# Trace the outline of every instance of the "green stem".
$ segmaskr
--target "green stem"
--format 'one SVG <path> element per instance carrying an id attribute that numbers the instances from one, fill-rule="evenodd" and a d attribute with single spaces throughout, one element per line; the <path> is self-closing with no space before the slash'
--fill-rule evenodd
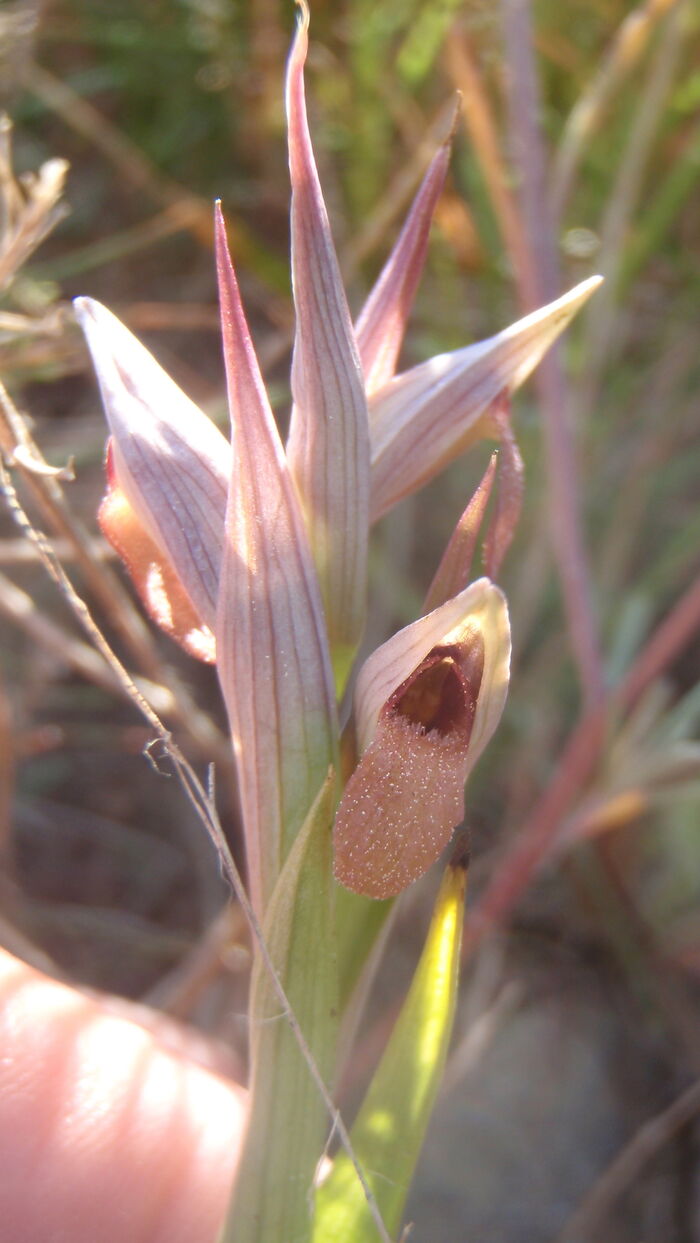
<path id="1" fill-rule="evenodd" d="M 249 1125 L 230 1206 L 220 1243 L 305 1243 L 311 1236 L 314 1177 L 328 1130 L 328 1109 L 299 1044 L 298 1032 L 280 1006 L 278 995 L 263 965 L 256 959 L 251 987 L 250 1027 L 252 1064 Z M 283 985 L 291 1010 L 324 1082 L 330 1080 L 337 1037 L 337 985 L 330 833 L 334 806 L 334 783 L 332 777 L 325 785 L 293 847 L 273 893 L 263 926 L 270 957 Z"/>

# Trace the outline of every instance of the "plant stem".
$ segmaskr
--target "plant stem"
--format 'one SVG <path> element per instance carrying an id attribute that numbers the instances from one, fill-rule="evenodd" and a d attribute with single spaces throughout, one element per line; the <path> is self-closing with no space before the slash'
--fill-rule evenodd
<path id="1" fill-rule="evenodd" d="M 564 605 L 584 701 L 589 706 L 599 699 L 603 690 L 603 675 L 591 595 L 590 577 L 579 517 L 579 492 L 573 435 L 568 419 L 568 392 L 558 349 L 550 352 L 537 371 L 536 382 L 542 407 L 544 436 L 549 486 L 550 532 L 564 599 Z M 547 201 L 545 159 L 538 122 L 540 102 L 533 46 L 531 16 L 528 0 L 502 0 L 502 10 L 506 60 L 509 88 L 509 124 L 514 160 L 520 183 L 520 207 L 532 256 L 533 286 L 519 290 L 527 310 L 556 296 L 559 282 L 554 242 L 555 222 L 550 219 Z"/>

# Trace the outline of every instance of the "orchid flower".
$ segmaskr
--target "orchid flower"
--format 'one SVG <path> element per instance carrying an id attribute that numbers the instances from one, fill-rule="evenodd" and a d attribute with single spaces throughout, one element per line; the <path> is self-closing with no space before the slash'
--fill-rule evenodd
<path id="1" fill-rule="evenodd" d="M 122 323 L 92 299 L 77 299 L 76 312 L 93 358 L 111 433 L 107 496 L 101 512 L 102 526 L 124 560 L 152 616 L 193 654 L 216 662 L 229 717 L 239 776 L 251 890 L 259 910 L 264 910 L 287 854 L 330 765 L 338 766 L 337 698 L 346 684 L 364 625 L 369 524 L 432 477 L 474 440 L 493 433 L 488 411 L 522 383 L 599 282 L 596 277 L 488 339 L 394 374 L 448 160 L 447 144 L 435 154 L 395 247 L 353 330 L 320 186 L 306 116 L 304 81 L 308 20 L 303 16 L 288 64 L 287 99 L 292 200 L 292 273 L 297 324 L 292 371 L 293 411 L 286 450 L 280 441 L 252 344 L 226 244 L 223 217 L 217 213 L 216 250 L 231 425 L 230 442 L 182 391 Z M 432 863 L 463 814 L 463 782 L 501 714 L 507 680 L 508 626 L 505 599 L 490 581 L 481 579 L 370 655 L 359 674 L 355 699 L 362 758 L 342 800 L 337 820 L 338 878 L 350 887 L 375 896 L 399 891 Z M 437 797 L 443 808 L 427 842 L 420 835 Z M 376 802 L 379 787 L 393 792 Z"/>
<path id="2" fill-rule="evenodd" d="M 487 340 L 395 372 L 449 158 L 447 142 L 435 154 L 385 267 L 353 327 L 320 185 L 306 115 L 304 77 L 309 15 L 303 6 L 287 69 L 293 296 L 296 316 L 291 382 L 293 405 L 287 445 L 282 444 L 252 343 L 218 205 L 214 233 L 230 426 L 229 439 L 176 385 L 144 347 L 105 307 L 86 297 L 75 304 L 97 374 L 111 434 L 101 527 L 121 556 L 151 616 L 191 654 L 215 663 L 228 716 L 239 782 L 250 897 L 298 1027 L 279 1024 L 279 997 L 268 987 L 258 954 L 251 987 L 251 1110 L 232 1212 L 221 1243 L 312 1238 L 308 1191 L 327 1135 L 324 1108 L 298 1050 L 300 1030 L 326 1083 L 332 1080 L 339 1043 L 337 1028 L 389 904 L 369 900 L 394 898 L 436 862 L 465 813 L 465 783 L 500 720 L 509 681 L 510 637 L 506 598 L 489 576 L 470 583 L 470 564 L 497 471 L 494 459 L 456 527 L 430 588 L 423 615 L 388 639 L 358 669 L 352 697 L 346 694 L 365 623 L 370 525 L 479 439 L 496 436 L 503 444 L 498 506 L 485 542 L 487 574 L 496 575 L 519 514 L 523 471 L 510 422 L 510 398 L 599 283 L 595 277 Z M 379 1201 L 391 1185 L 390 1221 L 397 1232 L 404 1194 L 394 1171 L 412 1168 L 427 1122 L 449 1036 L 457 980 L 463 885 L 453 865 L 441 885 L 428 943 L 392 1048 L 360 1126 Z M 328 1191 L 318 1201 L 319 1241 L 344 1192 Z M 345 696 L 355 711 L 341 737 L 337 702 Z M 372 1131 L 388 1111 L 405 1124 Z"/>

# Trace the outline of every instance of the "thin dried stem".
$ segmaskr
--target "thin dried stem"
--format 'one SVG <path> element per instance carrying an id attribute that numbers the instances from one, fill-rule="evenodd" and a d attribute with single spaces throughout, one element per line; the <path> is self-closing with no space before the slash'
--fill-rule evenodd
<path id="1" fill-rule="evenodd" d="M 595 314 L 586 318 L 584 330 L 584 352 L 586 367 L 579 386 L 575 418 L 583 422 L 596 403 L 602 371 L 620 337 L 618 299 L 619 276 L 624 260 L 626 240 L 634 213 L 639 201 L 654 142 L 663 118 L 665 102 L 672 87 L 683 43 L 685 2 L 676 4 L 661 30 L 658 45 L 641 89 L 626 141 L 598 231 L 601 242 L 596 264 L 606 279 L 596 301 Z"/>
<path id="2" fill-rule="evenodd" d="M 190 1018 L 201 995 L 224 969 L 224 957 L 228 949 L 239 941 L 246 925 L 239 907 L 227 903 L 217 914 L 196 944 L 167 975 L 161 977 L 155 985 L 142 999 L 143 1003 L 178 1018 Z"/>
<path id="3" fill-rule="evenodd" d="M 73 670 L 88 681 L 111 694 L 124 694 L 124 687 L 113 675 L 100 655 L 88 644 L 76 638 L 40 611 L 31 597 L 4 575 L 0 573 L 0 614 L 23 631 L 33 643 L 49 652 L 63 665 Z M 135 679 L 140 688 L 157 707 L 158 713 L 177 717 L 177 704 L 173 691 L 168 686 L 140 678 Z"/>
<path id="4" fill-rule="evenodd" d="M 37 266 L 41 279 L 61 280 L 103 266 L 110 265 L 149 248 L 178 233 L 190 230 L 199 217 L 198 208 L 187 199 L 172 204 L 130 228 L 117 231 L 59 257 Z"/>
<path id="5" fill-rule="evenodd" d="M 607 731 L 607 705 L 600 703 L 585 714 L 575 729 L 557 762 L 555 775 L 522 828 L 515 843 L 498 865 L 470 920 L 472 937 L 480 935 L 488 927 L 505 920 L 543 862 L 566 814 L 578 792 L 591 774 L 600 753 Z"/>
<path id="6" fill-rule="evenodd" d="M 474 553 L 495 479 L 498 462 L 497 455 L 494 451 L 483 476 L 453 532 L 429 588 L 422 607 L 422 614 L 427 614 L 456 595 L 468 585 Z"/>
<path id="7" fill-rule="evenodd" d="M 156 169 L 140 149 L 112 124 L 90 103 L 75 92 L 70 86 L 36 63 L 32 63 L 27 67 L 25 85 L 49 109 L 59 115 L 68 126 L 88 141 L 105 156 L 126 183 L 144 192 L 157 202 L 169 206 L 178 206 L 187 222 L 187 226 L 200 242 L 211 247 L 213 243 L 213 229 L 210 203 L 186 190 Z"/>
<path id="8" fill-rule="evenodd" d="M 21 414 L 0 381 L 0 451 L 8 461 L 14 462 L 32 499 L 52 530 L 69 543 L 75 560 L 91 591 L 120 635 L 127 649 L 152 683 L 157 686 L 169 687 L 170 705 L 165 711 L 185 729 L 200 753 L 216 757 L 223 767 L 231 769 L 230 749 L 226 740 L 207 715 L 200 710 L 172 670 L 164 668 L 150 634 L 119 580 L 106 562 L 96 560 L 92 553 L 92 540 L 82 525 L 70 512 L 59 480 L 52 474 L 40 473 L 17 462 L 16 451 L 20 446 L 24 457 L 33 463 L 44 464 L 44 459 Z"/>
<path id="9" fill-rule="evenodd" d="M 634 574 L 633 566 L 639 545 L 639 536 L 647 516 L 653 513 L 651 498 L 659 477 L 677 455 L 683 453 L 682 430 L 685 425 L 693 427 L 697 402 L 693 381 L 697 365 L 697 329 L 695 323 L 681 329 L 671 320 L 652 373 L 645 375 L 643 384 L 633 393 L 635 436 L 631 444 L 627 443 L 624 477 L 620 478 L 608 515 L 608 530 L 605 543 L 597 563 L 598 578 L 602 595 L 611 594 L 618 584 L 630 581 Z M 668 412 L 662 420 L 659 411 Z"/>
<path id="10" fill-rule="evenodd" d="M 15 747 L 10 702 L 5 689 L 4 681 L 0 678 L 0 859 L 7 867 L 11 829 L 11 811 L 14 794 L 15 762 Z M 0 606 L 3 599 L 2 589 L 0 586 Z"/>
<path id="11" fill-rule="evenodd" d="M 635 68 L 644 52 L 658 23 L 680 0 L 648 0 L 625 17 L 607 54 L 603 59 L 592 81 L 580 96 L 566 122 L 552 170 L 551 204 L 555 218 L 562 215 L 571 194 L 576 173 L 589 141 L 595 131 L 601 125 L 607 106 L 615 92 Z"/>
<path id="12" fill-rule="evenodd" d="M 661 1149 L 673 1141 L 681 1129 L 693 1121 L 700 1111 L 700 1080 L 695 1080 L 667 1109 L 643 1124 L 599 1178 L 582 1203 L 556 1237 L 554 1243 L 579 1243 L 583 1240 L 593 1238 L 598 1230 L 600 1221 L 641 1174 L 644 1168 Z"/>
<path id="13" fill-rule="evenodd" d="M 665 1026 L 677 1044 L 683 1062 L 694 1076 L 700 1074 L 700 1044 L 697 1038 L 697 1010 L 688 992 L 684 989 L 682 975 L 672 970 L 664 949 L 659 945 L 655 931 L 639 907 L 635 893 L 626 874 L 625 860 L 615 848 L 610 836 L 598 843 L 600 848 L 591 854 L 595 869 L 592 879 L 593 900 L 611 914 L 607 921 L 609 938 L 623 968 L 634 973 L 636 962 L 644 980 L 643 987 L 655 1006 L 660 1024 Z"/>
<path id="14" fill-rule="evenodd" d="M 8 567 L 13 566 L 35 565 L 39 560 L 39 555 L 35 547 L 23 537 L 0 539 L 0 566 Z M 90 553 L 93 559 L 112 561 L 116 560 L 117 555 L 113 548 L 105 541 L 101 539 L 93 539 L 89 545 Z M 55 554 L 62 563 L 69 563 L 75 559 L 75 551 L 72 545 L 65 540 L 52 540 Z"/>
<path id="15" fill-rule="evenodd" d="M 61 200 L 68 168 L 66 160 L 55 159 L 45 162 L 36 174 L 26 178 L 21 187 L 13 175 L 10 135 L 12 126 L 6 117 L 0 115 L 0 290 L 4 290 L 13 280 L 18 270 L 66 213 L 67 209 Z"/>
<path id="16" fill-rule="evenodd" d="M 89 550 L 89 535 L 69 511 L 59 480 L 25 469 L 16 458 L 16 451 L 20 446 L 31 460 L 42 463 L 43 457 L 29 430 L 27 422 L 0 381 L 0 449 L 7 461 L 16 463 L 28 492 L 37 508 L 52 530 L 71 545 L 77 562 L 92 592 L 106 609 L 140 666 L 152 676 L 157 666 L 156 654 L 145 626 L 117 579 L 102 566 L 97 566 Z"/>
<path id="17" fill-rule="evenodd" d="M 12 888 L 12 892 L 8 894 L 7 876 L 4 876 L 2 886 L 3 910 L 0 914 L 0 943 L 6 951 L 55 980 L 61 980 L 68 975 L 43 949 L 38 947 L 8 916 L 8 910 L 11 906 L 16 891 Z"/>
<path id="18" fill-rule="evenodd" d="M 205 303 L 185 302 L 180 303 L 147 301 L 132 302 L 122 311 L 118 306 L 110 305 L 116 315 L 126 323 L 134 333 L 168 330 L 174 330 L 179 332 L 210 331 L 220 335 L 220 320 L 217 306 Z"/>
<path id="19" fill-rule="evenodd" d="M 578 478 L 573 437 L 569 421 L 567 388 L 559 353 L 555 347 L 536 371 L 536 384 L 542 405 L 545 447 L 549 485 L 550 533 L 564 597 L 565 611 L 584 701 L 589 705 L 602 695 L 603 677 L 587 559 L 580 523 Z M 527 0 L 503 0 L 502 8 L 509 87 L 509 126 L 515 166 L 520 178 L 520 204 L 536 277 L 535 288 L 520 291 L 534 305 L 556 297 L 558 283 L 554 222 L 550 219 L 545 190 L 545 158 L 538 120 L 541 111 L 534 55 L 530 6 Z"/>
<path id="20" fill-rule="evenodd" d="M 466 31 L 458 23 L 451 30 L 445 43 L 445 61 L 448 74 L 461 96 L 460 114 L 481 169 L 492 206 L 521 294 L 527 289 L 533 296 L 520 299 L 533 307 L 536 277 L 520 214 L 509 183 L 509 176 L 501 154 L 497 128 L 483 80 Z"/>
<path id="21" fill-rule="evenodd" d="M 698 577 L 659 625 L 631 667 L 622 684 L 620 691 L 620 701 L 626 710 L 632 708 L 646 688 L 652 682 L 666 670 L 695 635 L 700 627 L 700 577 Z"/>
<path id="22" fill-rule="evenodd" d="M 498 490 L 495 512 L 489 527 L 484 547 L 484 563 L 487 575 L 495 581 L 517 530 L 522 508 L 524 493 L 524 466 L 510 420 L 510 399 L 506 392 L 494 404 L 489 413 L 489 417 L 494 426 L 500 442 Z"/>
<path id="23" fill-rule="evenodd" d="M 61 664 L 73 670 L 95 685 L 113 694 L 119 687 L 112 674 L 94 648 L 71 635 L 39 610 L 31 596 L 13 583 L 4 575 L 0 573 L 0 614 L 23 631 L 32 643 L 52 654 Z"/>
<path id="24" fill-rule="evenodd" d="M 376 209 L 368 218 L 353 240 L 341 249 L 340 260 L 343 276 L 346 281 L 354 274 L 361 263 L 380 246 L 388 230 L 407 205 L 437 148 L 442 145 L 454 126 L 455 118 L 455 105 L 453 100 L 441 107 L 421 138 L 415 144 L 411 157 L 389 183 Z"/>
<path id="25" fill-rule="evenodd" d="M 471 917 L 467 939 L 470 947 L 487 928 L 505 920 L 557 841 L 565 816 L 594 770 L 608 733 L 608 724 L 613 712 L 628 712 L 642 693 L 671 663 L 700 629 L 700 577 L 698 577 L 653 634 L 616 690 L 584 713 L 575 727 L 558 761 L 554 777 L 522 827 L 514 844 L 502 859 Z"/>

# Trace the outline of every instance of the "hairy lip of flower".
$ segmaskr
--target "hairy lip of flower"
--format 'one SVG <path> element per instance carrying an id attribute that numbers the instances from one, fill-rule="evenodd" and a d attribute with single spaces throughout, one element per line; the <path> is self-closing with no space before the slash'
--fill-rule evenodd
<path id="1" fill-rule="evenodd" d="M 464 813 L 464 785 L 470 763 L 470 742 L 486 664 L 485 638 L 476 626 L 468 626 L 457 642 L 436 644 L 391 694 L 380 711 L 374 737 L 349 780 L 337 814 L 335 828 L 335 878 L 347 888 L 373 898 L 389 898 L 398 894 L 426 871 L 445 846 Z"/>

